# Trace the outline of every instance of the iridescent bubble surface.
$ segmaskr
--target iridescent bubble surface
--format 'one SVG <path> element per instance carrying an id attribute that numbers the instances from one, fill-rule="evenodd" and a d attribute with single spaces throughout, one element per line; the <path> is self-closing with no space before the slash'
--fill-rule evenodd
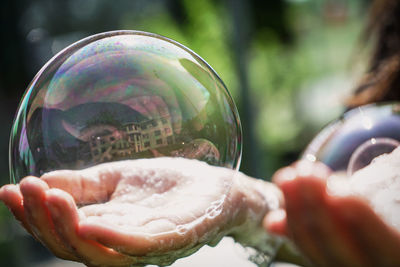
<path id="1" fill-rule="evenodd" d="M 376 157 L 382 154 L 391 152 L 398 146 L 400 139 L 400 103 L 391 103 L 366 105 L 347 112 L 338 120 L 330 124 L 318 134 L 305 150 L 302 157 L 314 161 L 316 160 L 321 161 L 330 167 L 333 171 L 344 172 L 350 175 L 354 172 L 366 166 Z"/>
<path id="2" fill-rule="evenodd" d="M 399 141 L 389 138 L 371 138 L 357 148 L 353 153 L 350 159 L 349 164 L 347 168 L 347 175 L 350 176 L 355 172 L 367 166 L 372 162 L 379 156 L 385 154 L 390 153 L 396 148 L 400 145 Z"/>
<path id="3" fill-rule="evenodd" d="M 15 183 L 27 175 L 39 176 L 46 172 L 61 169 L 81 169 L 101 163 L 126 159 L 147 158 L 163 156 L 175 156 L 200 159 L 214 165 L 238 169 L 241 153 L 241 126 L 235 105 L 229 93 L 221 80 L 208 64 L 193 52 L 179 43 L 157 35 L 142 32 L 128 31 L 118 31 L 95 35 L 82 40 L 66 48 L 49 61 L 39 72 L 29 86 L 21 103 L 14 123 L 10 141 L 10 163 L 11 181 Z"/>

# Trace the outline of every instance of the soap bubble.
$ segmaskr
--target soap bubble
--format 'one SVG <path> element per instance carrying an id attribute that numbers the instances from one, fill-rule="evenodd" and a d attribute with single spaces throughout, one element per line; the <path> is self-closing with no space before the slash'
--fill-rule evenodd
<path id="1" fill-rule="evenodd" d="M 399 145 L 400 137 L 400 103 L 393 103 L 373 104 L 360 107 L 347 112 L 338 120 L 330 124 L 318 134 L 308 146 L 303 154 L 302 158 L 314 161 L 317 160 L 322 162 L 329 166 L 334 172 L 343 172 L 349 175 L 371 163 L 373 159 L 380 155 L 391 152 Z"/>
<path id="2" fill-rule="evenodd" d="M 400 145 L 399 142 L 390 138 L 372 138 L 358 147 L 353 153 L 350 159 L 349 164 L 347 170 L 347 175 L 350 176 L 355 172 L 365 167 L 375 160 L 375 158 L 381 155 L 386 154 L 391 152 Z"/>
<path id="3" fill-rule="evenodd" d="M 91 36 L 71 45 L 52 58 L 38 73 L 29 86 L 19 107 L 12 131 L 10 142 L 10 166 L 11 182 L 16 183 L 27 175 L 39 176 L 46 172 L 61 169 L 81 169 L 105 162 L 127 159 L 148 158 L 163 156 L 174 156 L 200 159 L 214 165 L 237 169 L 240 163 L 241 151 L 241 126 L 235 105 L 223 82 L 209 65 L 191 50 L 172 40 L 153 34 L 134 31 L 116 31 Z"/>

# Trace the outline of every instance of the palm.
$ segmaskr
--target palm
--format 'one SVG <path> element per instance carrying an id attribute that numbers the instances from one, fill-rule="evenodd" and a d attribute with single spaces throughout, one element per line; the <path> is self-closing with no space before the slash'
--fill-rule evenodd
<path id="1" fill-rule="evenodd" d="M 134 173 L 124 169 L 122 162 L 120 167 L 113 165 L 117 171 L 112 174 L 116 182 L 110 186 L 114 190 L 105 192 L 97 189 L 90 195 L 90 199 L 86 199 L 79 196 L 74 197 L 78 205 L 90 203 L 94 198 L 97 204 L 85 205 L 79 209 L 84 216 L 80 223 L 82 236 L 93 237 L 98 241 L 110 247 L 117 248 L 127 254 L 132 255 L 145 255 L 148 251 L 165 253 L 174 250 L 175 256 L 179 253 L 185 254 L 188 248 L 198 246 L 203 236 L 213 231 L 216 226 L 226 226 L 229 215 L 229 209 L 225 208 L 223 216 L 219 216 L 225 204 L 226 194 L 229 190 L 232 182 L 231 172 L 227 172 L 224 177 L 219 170 L 219 179 L 214 178 L 217 173 L 205 177 L 199 169 L 190 175 L 183 175 L 182 168 L 167 166 L 146 166 L 146 162 L 137 161 L 130 164 L 136 164 Z M 140 247 L 131 244 L 131 238 L 136 243 L 140 240 Z M 51 185 L 51 177 L 43 177 Z M 124 248 L 120 247 L 121 243 L 128 243 Z M 200 168 L 206 165 L 200 164 Z M 75 191 L 71 190 L 73 196 Z M 60 179 L 61 175 L 55 179 Z M 105 194 L 110 196 L 105 198 Z"/>

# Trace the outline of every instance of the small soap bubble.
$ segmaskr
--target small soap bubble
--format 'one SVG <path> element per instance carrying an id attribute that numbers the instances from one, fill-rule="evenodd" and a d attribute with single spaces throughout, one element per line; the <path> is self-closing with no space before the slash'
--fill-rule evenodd
<path id="1" fill-rule="evenodd" d="M 176 228 L 176 229 L 178 233 L 179 234 L 183 235 L 187 233 L 189 230 L 187 226 L 183 225 L 178 225 Z"/>
<path id="2" fill-rule="evenodd" d="M 390 138 L 372 138 L 358 147 L 353 153 L 350 159 L 349 164 L 347 170 L 347 175 L 350 176 L 355 172 L 365 167 L 375 160 L 377 157 L 391 152 L 400 145 L 399 142 Z"/>
<path id="3" fill-rule="evenodd" d="M 323 162 L 330 167 L 333 171 L 347 173 L 349 176 L 358 170 L 368 165 L 377 157 L 384 154 L 392 152 L 400 143 L 400 103 L 390 102 L 392 103 L 375 104 L 363 106 L 349 111 L 343 115 L 340 119 L 330 124 L 318 134 L 308 146 L 302 156 L 305 159 L 312 159 Z"/>
<path id="4" fill-rule="evenodd" d="M 206 210 L 206 217 L 209 219 L 213 219 L 221 214 L 223 207 L 223 206 L 225 199 L 223 196 L 220 200 L 215 201 L 211 203 L 210 208 L 209 206 Z"/>
<path id="5" fill-rule="evenodd" d="M 238 169 L 241 155 L 241 126 L 235 105 L 226 87 L 211 67 L 195 53 L 177 42 L 154 34 L 132 31 L 117 31 L 99 34 L 84 39 L 66 48 L 50 60 L 39 72 L 29 86 L 19 107 L 12 131 L 10 142 L 10 165 L 11 183 L 18 183 L 24 176 L 33 175 L 37 176 L 50 171 L 64 169 L 81 169 L 111 161 L 168 156 L 192 158 L 202 160 L 214 165 Z"/>

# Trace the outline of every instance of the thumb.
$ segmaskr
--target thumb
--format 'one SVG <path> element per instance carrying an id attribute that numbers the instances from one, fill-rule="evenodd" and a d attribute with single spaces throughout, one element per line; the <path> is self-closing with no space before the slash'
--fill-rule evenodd
<path id="1" fill-rule="evenodd" d="M 112 193 L 114 192 L 117 184 L 121 177 L 121 171 L 116 165 L 117 169 L 113 165 L 105 164 L 100 165 L 82 170 L 58 170 L 47 173 L 41 176 L 41 179 L 45 181 L 50 188 L 57 188 L 65 191 L 72 195 L 77 205 L 96 203 L 107 201 Z"/>

